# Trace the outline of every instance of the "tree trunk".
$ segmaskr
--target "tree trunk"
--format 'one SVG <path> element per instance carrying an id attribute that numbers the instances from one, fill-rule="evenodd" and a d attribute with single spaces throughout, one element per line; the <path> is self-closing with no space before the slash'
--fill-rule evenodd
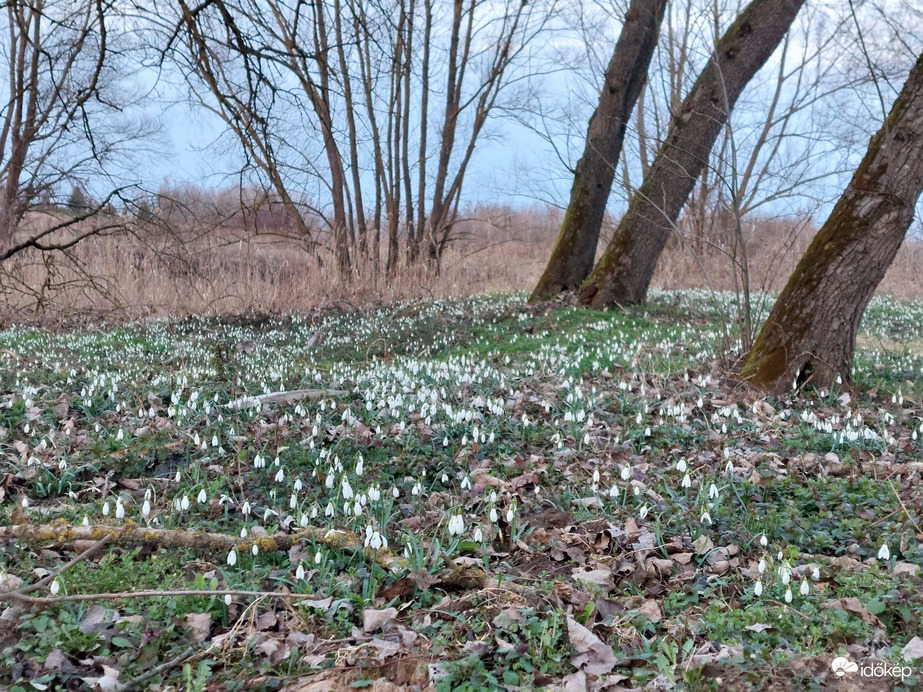
<path id="1" fill-rule="evenodd" d="M 778 393 L 796 384 L 808 383 L 826 388 L 839 376 L 849 384 L 858 326 L 866 306 L 894 258 L 913 219 L 915 204 L 923 188 L 923 55 L 917 61 L 881 130 L 872 139 L 866 154 L 848 186 L 786 284 L 746 360 L 741 376 L 754 385 Z"/>
<path id="2" fill-rule="evenodd" d="M 709 158 L 710 152 L 743 89 L 778 46 L 805 0 L 753 0 L 742 12 L 718 43 L 711 58 L 671 122 L 667 138 L 638 191 L 631 198 L 628 209 L 605 253 L 579 290 L 579 299 L 585 305 L 604 307 L 613 304 L 638 304 L 644 301 L 658 259 L 685 202 Z"/>
<path id="3" fill-rule="evenodd" d="M 632 0 L 605 76 L 605 81 L 598 105 L 589 123 L 585 150 L 575 169 L 570 200 L 558 239 L 546 269 L 531 296 L 530 302 L 548 299 L 565 290 L 575 290 L 591 271 L 595 257 L 600 230 L 619 158 L 628 121 L 645 83 L 648 67 L 658 40 L 667 0 Z"/>

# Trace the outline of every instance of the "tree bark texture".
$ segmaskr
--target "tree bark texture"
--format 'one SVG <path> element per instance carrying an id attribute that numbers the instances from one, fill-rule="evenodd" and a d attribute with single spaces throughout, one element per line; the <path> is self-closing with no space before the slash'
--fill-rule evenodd
<path id="1" fill-rule="evenodd" d="M 529 301 L 546 300 L 565 290 L 575 290 L 591 271 L 595 257 L 601 226 L 622 147 L 628 121 L 643 88 L 651 59 L 657 44 L 667 0 L 632 0 L 605 75 L 605 82 L 595 111 L 589 122 L 585 150 L 575 169 L 570 200 L 559 236 L 548 264 Z"/>
<path id="2" fill-rule="evenodd" d="M 913 219 L 915 204 L 923 188 L 923 56 L 919 58 L 884 124 L 871 141 L 866 154 L 851 181 L 786 284 L 746 360 L 741 375 L 753 385 L 778 393 L 798 382 L 829 387 L 839 374 L 847 384 L 850 380 L 857 331 L 866 306 L 894 258 Z"/>
<path id="3" fill-rule="evenodd" d="M 603 256 L 579 290 L 579 300 L 586 305 L 599 308 L 614 304 L 626 305 L 644 302 L 657 262 L 680 212 L 709 158 L 711 150 L 744 88 L 779 45 L 805 0 L 753 0 L 741 13 L 717 44 L 711 59 L 699 76 L 678 112 L 673 114 L 667 137 L 640 187 L 631 197 L 629 206 Z"/>

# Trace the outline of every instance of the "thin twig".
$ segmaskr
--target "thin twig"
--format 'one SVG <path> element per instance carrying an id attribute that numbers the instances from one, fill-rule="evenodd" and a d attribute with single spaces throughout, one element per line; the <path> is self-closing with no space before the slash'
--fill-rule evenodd
<path id="1" fill-rule="evenodd" d="M 813 619 L 807 615 L 790 605 L 777 601 L 773 599 L 764 599 L 771 603 L 788 608 L 806 620 L 813 621 Z"/>
<path id="2" fill-rule="evenodd" d="M 108 534 L 89 548 L 75 557 L 54 573 L 29 586 L 16 590 L 15 594 L 24 595 L 43 588 L 51 583 L 57 578 L 82 561 L 88 558 L 113 538 L 112 534 Z M 0 601 L 4 597 L 0 594 Z"/>
<path id="3" fill-rule="evenodd" d="M 190 648 L 183 652 L 178 656 L 155 667 L 135 678 L 121 685 L 118 685 L 113 688 L 113 692 L 124 692 L 137 686 L 146 680 L 175 668 L 193 656 L 196 652 L 196 648 Z"/>
<path id="4" fill-rule="evenodd" d="M 900 504 L 909 521 L 913 524 L 917 531 L 918 535 L 923 535 L 923 531 L 911 515 L 909 511 L 894 486 L 893 482 L 889 479 L 888 481 L 892 491 Z"/>
<path id="5" fill-rule="evenodd" d="M 147 591 L 88 594 L 74 594 L 51 597 L 32 597 L 13 592 L 6 594 L 0 594 L 0 600 L 9 599 L 32 604 L 41 604 L 45 605 L 73 601 L 112 600 L 158 597 L 217 596 L 229 595 L 233 596 L 267 598 L 289 598 L 318 600 L 316 594 L 305 594 L 236 590 L 219 590 L 193 590 Z"/>

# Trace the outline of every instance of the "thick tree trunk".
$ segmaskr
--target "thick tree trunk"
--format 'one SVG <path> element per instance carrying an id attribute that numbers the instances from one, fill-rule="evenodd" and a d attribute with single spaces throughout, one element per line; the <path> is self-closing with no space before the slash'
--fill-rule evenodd
<path id="1" fill-rule="evenodd" d="M 591 271 L 596 252 L 600 230 L 619 158 L 628 121 L 644 85 L 650 61 L 656 46 L 667 0 L 632 0 L 606 73 L 597 108 L 589 122 L 585 152 L 575 168 L 570 200 L 556 245 L 546 268 L 531 296 L 530 302 L 545 300 L 565 290 L 575 290 Z"/>
<path id="2" fill-rule="evenodd" d="M 839 374 L 846 383 L 850 381 L 856 335 L 863 312 L 894 258 L 913 219 L 915 204 L 923 188 L 923 55 L 915 65 L 881 130 L 872 139 L 866 154 L 849 185 L 789 279 L 746 360 L 741 376 L 754 385 L 777 393 L 786 390 L 796 382 L 828 387 Z"/>
<path id="3" fill-rule="evenodd" d="M 579 290 L 580 302 L 594 307 L 637 304 L 644 301 L 658 259 L 686 200 L 708 160 L 712 148 L 743 89 L 778 46 L 805 0 L 753 0 L 719 41 L 712 57 L 671 122 L 667 138 L 638 191 L 631 198 L 628 209 L 605 253 Z"/>

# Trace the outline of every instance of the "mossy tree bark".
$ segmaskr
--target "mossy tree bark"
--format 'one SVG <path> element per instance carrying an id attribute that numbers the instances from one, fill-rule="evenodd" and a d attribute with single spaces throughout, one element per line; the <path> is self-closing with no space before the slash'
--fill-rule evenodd
<path id="1" fill-rule="evenodd" d="M 597 107 L 589 122 L 585 150 L 575 169 L 570 199 L 559 236 L 547 266 L 531 296 L 530 303 L 548 299 L 565 290 L 575 290 L 591 271 L 595 257 L 601 227 L 629 119 L 642 90 L 652 56 L 657 44 L 667 0 L 632 0 L 608 67 Z"/>
<path id="2" fill-rule="evenodd" d="M 881 130 L 872 139 L 866 154 L 851 181 L 786 284 L 746 360 L 741 374 L 747 381 L 761 388 L 778 393 L 799 382 L 822 387 L 830 386 L 838 375 L 850 383 L 857 330 L 866 306 L 894 258 L 913 219 L 915 204 L 923 188 L 923 55 L 917 61 Z"/>
<path id="3" fill-rule="evenodd" d="M 631 197 L 629 206 L 603 256 L 578 291 L 581 303 L 594 307 L 636 304 L 644 302 L 657 262 L 681 209 L 708 160 L 712 148 L 743 89 L 779 45 L 805 0 L 753 0 L 741 13 L 717 44 L 711 59 L 699 76 L 678 112 L 674 114 L 666 139 L 640 187 Z"/>

